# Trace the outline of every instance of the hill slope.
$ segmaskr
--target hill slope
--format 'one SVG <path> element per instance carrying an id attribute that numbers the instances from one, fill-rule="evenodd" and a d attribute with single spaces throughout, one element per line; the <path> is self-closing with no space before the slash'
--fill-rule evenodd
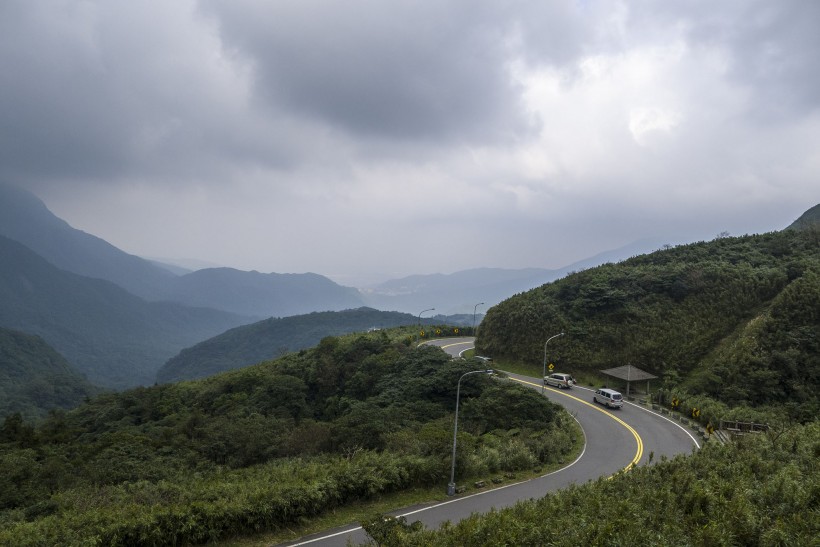
<path id="1" fill-rule="evenodd" d="M 116 284 L 134 294 L 150 300 L 159 297 L 167 283 L 175 277 L 172 273 L 136 256 L 128 254 L 99 238 L 74 228 L 48 210 L 43 202 L 29 192 L 0 183 L 0 235 L 19 242 L 61 269 L 91 278 L 104 279 Z"/>
<path id="2" fill-rule="evenodd" d="M 788 230 L 812 230 L 816 231 L 820 230 L 820 204 L 813 207 L 800 216 L 796 221 L 786 228 Z"/>
<path id="3" fill-rule="evenodd" d="M 272 318 L 248 325 L 240 326 L 183 350 L 164 365 L 157 374 L 157 381 L 161 383 L 199 378 L 253 364 L 282 355 L 287 352 L 313 347 L 324 337 L 364 331 L 372 327 L 383 328 L 414 324 L 417 318 L 409 314 L 379 311 L 369 308 L 361 308 L 335 312 L 314 312 L 309 314 L 276 319 Z"/>
<path id="4" fill-rule="evenodd" d="M 820 317 L 820 249 L 811 232 L 793 230 L 685 245 L 581 272 L 512 298 L 487 311 L 476 345 L 483 354 L 531 363 L 542 363 L 545 341 L 550 335 L 566 331 L 566 335 L 549 347 L 549 357 L 559 368 L 571 371 L 593 371 L 631 364 L 674 382 L 697 371 L 701 381 L 691 384 L 739 404 L 781 403 L 789 401 L 809 412 L 817 409 L 820 374 Z M 746 375 L 750 381 L 732 387 L 732 395 L 702 380 L 705 365 L 714 375 L 712 383 L 729 381 L 729 367 L 734 375 Z M 738 337 L 745 327 L 755 324 L 769 334 Z M 756 344 L 752 350 L 741 350 L 741 339 Z"/>
<path id="5" fill-rule="evenodd" d="M 340 286 L 324 276 L 310 273 L 298 274 L 288 274 L 249 272 L 226 268 L 207 268 L 177 277 L 167 284 L 165 299 L 192 306 L 215 308 L 237 314 L 256 317 L 287 316 L 309 313 L 313 311 L 330 311 L 361 307 L 362 301 L 356 289 Z"/>
<path id="6" fill-rule="evenodd" d="M 64 358 L 39 337 L 7 329 L 0 328 L 0 418 L 19 412 L 25 420 L 31 420 L 45 416 L 52 409 L 67 409 L 75 407 L 86 398 L 100 392 L 70 366 Z"/>
<path id="7" fill-rule="evenodd" d="M 38 335 L 68 359 L 70 363 L 93 383 L 104 387 L 117 388 L 153 383 L 156 372 L 163 363 L 183 348 L 243 323 L 249 319 L 221 311 L 186 307 L 178 304 L 146 302 L 110 282 L 81 276 L 60 270 L 21 244 L 0 235 L 0 326 Z"/>

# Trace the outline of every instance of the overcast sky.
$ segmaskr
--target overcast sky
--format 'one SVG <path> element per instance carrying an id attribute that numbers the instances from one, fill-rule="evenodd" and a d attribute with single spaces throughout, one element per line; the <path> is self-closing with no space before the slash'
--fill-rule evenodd
<path id="1" fill-rule="evenodd" d="M 809 0 L 600 1 L 234 0 L 117 1 L 5 0 L 0 3 L 0 179 L 32 190 L 58 217 L 131 253 L 147 257 L 196 259 L 246 270 L 286 273 L 316 272 L 350 286 L 418 273 L 447 273 L 476 267 L 555 268 L 650 236 L 678 243 L 783 229 L 820 199 L 820 2 Z"/>

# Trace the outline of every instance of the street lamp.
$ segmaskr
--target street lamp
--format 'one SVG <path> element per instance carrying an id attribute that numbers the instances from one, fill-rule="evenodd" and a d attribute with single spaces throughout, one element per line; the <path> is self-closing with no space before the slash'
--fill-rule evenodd
<path id="1" fill-rule="evenodd" d="M 418 324 L 420 327 L 420 319 L 422 314 L 428 311 L 433 311 L 436 309 L 434 308 L 429 308 L 431 309 L 426 309 L 419 312 L 418 317 Z"/>
<path id="2" fill-rule="evenodd" d="M 461 375 L 458 381 L 457 388 L 456 408 L 455 415 L 453 440 L 452 459 L 450 481 L 448 485 L 447 495 L 454 496 L 456 486 L 454 480 L 457 436 L 459 399 L 460 397 L 460 384 L 462 379 L 467 375 L 479 373 L 492 374 L 494 370 L 490 369 L 484 370 L 476 370 L 467 372 Z"/>
<path id="3" fill-rule="evenodd" d="M 479 303 L 474 306 L 474 310 L 472 326 L 473 330 L 473 335 L 475 335 L 475 321 L 477 306 L 480 305 L 484 305 L 484 302 L 480 302 L 482 303 Z"/>
<path id="4" fill-rule="evenodd" d="M 545 390 L 544 383 L 544 379 L 546 376 L 546 371 L 547 355 L 546 351 L 548 342 L 557 337 L 562 336 L 566 333 L 562 332 L 547 339 L 544 346 L 544 369 L 542 379 L 542 394 Z"/>

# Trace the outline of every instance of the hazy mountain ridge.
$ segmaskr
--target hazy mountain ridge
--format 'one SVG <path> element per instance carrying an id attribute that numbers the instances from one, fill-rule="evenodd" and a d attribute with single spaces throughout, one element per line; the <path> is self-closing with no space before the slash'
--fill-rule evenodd
<path id="1" fill-rule="evenodd" d="M 92 383 L 106 387 L 120 388 L 153 383 L 156 372 L 163 363 L 183 348 L 233 327 L 248 322 L 252 319 L 217 310 L 190 307 L 166 302 L 147 302 L 111 282 L 82 276 L 59 269 L 20 243 L 0 236 L 0 326 L 40 336 L 69 360 L 75 369 L 86 375 Z"/>
<path id="2" fill-rule="evenodd" d="M 136 295 L 150 300 L 156 298 L 166 283 L 174 277 L 172 273 L 136 256 L 125 253 L 102 239 L 72 227 L 49 211 L 43 202 L 29 192 L 0 183 L 0 234 L 21 243 L 59 268 L 82 276 L 108 280 Z"/>
<path id="3" fill-rule="evenodd" d="M 170 282 L 167 294 L 168 299 L 191 306 L 210 307 L 248 316 L 262 317 L 298 315 L 315 311 L 336 311 L 362 306 L 362 301 L 356 289 L 340 286 L 324 276 L 312 273 L 296 274 L 261 273 L 256 271 L 242 271 L 230 268 L 207 268 L 180 276 Z"/>
<path id="4" fill-rule="evenodd" d="M 653 239 L 643 239 L 617 249 L 606 251 L 558 269 L 525 268 L 521 269 L 479 268 L 444 274 L 412 275 L 359 289 L 368 306 L 412 313 L 420 311 L 425 306 L 435 306 L 437 311 L 446 315 L 474 312 L 478 303 L 484 303 L 478 310 L 485 310 L 516 294 L 524 292 L 561 278 L 571 273 L 610 262 L 617 262 L 661 248 L 666 242 Z"/>
<path id="5" fill-rule="evenodd" d="M 251 324 L 240 326 L 183 350 L 164 364 L 157 374 L 157 381 L 161 383 L 195 379 L 254 364 L 280 356 L 285 353 L 313 347 L 327 336 L 338 336 L 355 332 L 415 324 L 418 318 L 406 313 L 381 311 L 370 308 L 359 308 L 332 312 L 314 312 L 309 314 L 279 318 L 272 318 Z M 423 324 L 435 324 L 439 318 L 422 318 Z"/>
<path id="6" fill-rule="evenodd" d="M 0 184 L 0 234 L 23 244 L 59 268 L 87 277 L 107 280 L 148 301 L 169 301 L 196 307 L 212 308 L 254 318 L 275 317 L 318 311 L 347 309 L 364 305 L 355 289 L 341 286 L 318 274 L 262 274 L 258 272 L 244 272 L 228 268 L 210 268 L 180 275 L 181 270 L 125 253 L 101 239 L 76 229 L 57 217 L 33 194 L 9 185 Z"/>
<path id="7" fill-rule="evenodd" d="M 475 304 L 483 301 L 485 310 L 509 297 L 563 277 L 570 272 L 620 260 L 659 248 L 664 242 L 652 240 L 642 240 L 615 250 L 607 251 L 559 269 L 526 268 L 522 269 L 480 268 L 445 274 L 413 275 L 358 289 L 342 286 L 319 274 L 311 273 L 294 274 L 249 272 L 228 268 L 204 268 L 188 273 L 184 269 L 127 254 L 101 239 L 76 229 L 52 214 L 34 194 L 0 183 L 0 235 L 19 241 L 62 269 L 81 275 L 108 280 L 149 301 L 170 301 L 192 306 L 213 308 L 255 318 L 280 317 L 320 311 L 336 311 L 366 306 L 378 309 L 416 314 L 423 309 L 434 307 L 439 314 L 448 315 L 473 313 Z"/>

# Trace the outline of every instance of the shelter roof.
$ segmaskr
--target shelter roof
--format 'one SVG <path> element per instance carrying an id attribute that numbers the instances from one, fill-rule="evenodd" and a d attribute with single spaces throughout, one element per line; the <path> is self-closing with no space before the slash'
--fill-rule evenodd
<path id="1" fill-rule="evenodd" d="M 603 370 L 601 372 L 610 376 L 629 381 L 647 380 L 656 378 L 658 377 L 631 365 L 626 365 L 624 366 Z"/>

